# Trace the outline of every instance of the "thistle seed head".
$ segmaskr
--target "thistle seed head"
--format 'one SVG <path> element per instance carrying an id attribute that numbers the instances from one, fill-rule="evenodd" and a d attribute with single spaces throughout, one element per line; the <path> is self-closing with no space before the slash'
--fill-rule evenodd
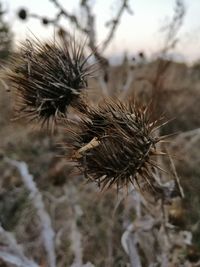
<path id="1" fill-rule="evenodd" d="M 87 79 L 90 74 L 90 66 L 88 65 L 87 58 L 84 57 L 84 46 L 76 45 L 75 40 L 71 40 L 63 46 L 55 43 L 44 44 L 39 41 L 30 40 L 23 44 L 21 51 L 20 58 L 14 61 L 11 70 L 8 75 L 8 77 L 17 92 L 17 99 L 20 100 L 17 104 L 17 111 L 32 119 L 36 119 L 42 121 L 43 123 L 48 122 L 50 118 L 65 117 L 69 105 L 77 107 L 82 104 L 80 94 L 87 86 Z"/>
<path id="2" fill-rule="evenodd" d="M 115 184 L 118 188 L 126 186 L 130 183 L 137 185 L 145 184 L 153 187 L 155 182 L 152 174 L 155 168 L 157 168 L 155 157 L 158 153 L 156 150 L 156 145 L 160 139 L 155 137 L 154 132 L 157 126 L 157 122 L 151 122 L 149 115 L 148 109 L 140 108 L 133 104 L 126 104 L 110 102 L 101 107 L 88 109 L 86 117 L 79 124 L 77 129 L 73 131 L 74 145 L 73 159 L 77 162 L 78 166 L 82 168 L 87 178 L 97 182 L 101 188 L 108 188 Z"/>

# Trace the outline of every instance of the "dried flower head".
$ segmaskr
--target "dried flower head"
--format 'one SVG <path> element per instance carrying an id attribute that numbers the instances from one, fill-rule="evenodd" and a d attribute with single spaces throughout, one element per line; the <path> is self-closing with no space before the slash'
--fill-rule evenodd
<path id="1" fill-rule="evenodd" d="M 84 46 L 77 45 L 74 40 L 69 40 L 71 41 L 62 46 L 54 42 L 47 44 L 40 43 L 39 41 L 28 40 L 22 47 L 20 58 L 14 61 L 8 77 L 12 84 L 16 89 L 19 102 L 17 105 L 19 114 L 20 112 L 32 119 L 39 119 L 44 123 L 49 122 L 50 117 L 54 119 L 58 116 L 61 117 L 66 116 L 67 109 L 69 105 L 74 106 L 81 106 L 80 109 L 83 109 L 83 101 L 81 101 L 80 95 L 83 89 L 87 87 L 87 79 L 90 74 L 90 68 L 83 52 Z"/>
<path id="2" fill-rule="evenodd" d="M 49 20 L 45 17 L 43 18 L 42 19 L 42 24 L 46 26 L 47 25 L 49 24 Z"/>
<path id="3" fill-rule="evenodd" d="M 21 8 L 18 12 L 18 17 L 22 20 L 26 20 L 27 18 L 27 10 L 22 8 L 22 10 Z"/>
<path id="4" fill-rule="evenodd" d="M 77 129 L 72 131 L 74 141 L 73 146 L 74 150 L 73 154 L 73 158 L 83 170 L 87 178 L 97 182 L 101 188 L 108 188 L 115 184 L 118 188 L 126 186 L 130 183 L 139 185 L 144 184 L 154 187 L 154 179 L 152 174 L 155 168 L 159 168 L 154 160 L 156 155 L 164 154 L 162 152 L 158 153 L 156 149 L 156 144 L 163 138 L 155 137 L 154 131 L 159 127 L 157 122 L 151 122 L 149 117 L 148 108 L 144 109 L 138 107 L 134 104 L 125 104 L 111 102 L 97 108 L 88 108 L 87 115 L 79 124 Z"/>

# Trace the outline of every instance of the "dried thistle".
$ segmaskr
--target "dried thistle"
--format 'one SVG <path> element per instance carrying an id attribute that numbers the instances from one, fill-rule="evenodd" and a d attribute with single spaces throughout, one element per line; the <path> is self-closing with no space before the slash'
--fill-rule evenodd
<path id="1" fill-rule="evenodd" d="M 87 61 L 89 59 L 84 57 L 84 46 L 75 44 L 75 40 L 71 40 L 62 46 L 54 42 L 48 44 L 44 44 L 38 41 L 29 40 L 22 46 L 20 58 L 14 61 L 13 62 L 13 66 L 8 74 L 8 77 L 17 92 L 17 111 L 24 116 L 39 120 L 43 123 L 49 123 L 50 118 L 54 119 L 57 117 L 66 117 L 68 105 L 79 107 L 82 111 L 85 105 L 81 99 L 80 94 L 87 86 L 87 79 L 91 72 L 90 67 Z"/>
<path id="2" fill-rule="evenodd" d="M 78 166 L 82 168 L 86 177 L 98 183 L 101 188 L 108 188 L 114 185 L 118 188 L 126 186 L 130 183 L 140 186 L 145 184 L 153 188 L 155 182 L 152 174 L 156 168 L 159 168 L 155 160 L 155 156 L 165 154 L 156 150 L 156 145 L 163 137 L 156 137 L 154 131 L 161 126 L 157 121 L 151 122 L 148 109 L 140 108 L 133 104 L 124 104 L 111 102 L 97 108 L 88 108 L 86 118 L 82 119 L 77 128 L 72 131 L 74 141 L 73 146 L 73 159 L 77 162 Z"/>

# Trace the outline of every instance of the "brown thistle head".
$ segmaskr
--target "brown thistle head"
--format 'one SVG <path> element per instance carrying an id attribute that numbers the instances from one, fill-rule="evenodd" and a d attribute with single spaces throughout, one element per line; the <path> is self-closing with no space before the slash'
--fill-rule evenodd
<path id="1" fill-rule="evenodd" d="M 20 57 L 12 61 L 12 66 L 7 76 L 12 85 L 17 90 L 17 110 L 19 113 L 32 119 L 36 119 L 44 123 L 48 123 L 51 118 L 61 117 L 65 117 L 69 105 L 77 107 L 80 106 L 80 110 L 84 109 L 84 105 L 80 95 L 87 86 L 87 79 L 91 71 L 86 58 L 84 56 L 84 46 L 77 45 L 74 39 L 69 41 L 69 42 L 62 46 L 54 42 L 48 44 L 44 44 L 37 40 L 29 40 L 22 45 Z"/>
<path id="2" fill-rule="evenodd" d="M 117 103 L 113 102 L 107 103 L 103 106 L 96 108 L 89 108 L 85 117 L 79 124 L 76 129 L 72 132 L 74 141 L 73 146 L 73 160 L 81 167 L 87 178 L 96 182 L 102 188 L 108 188 L 114 185 L 118 188 L 126 186 L 130 183 L 137 185 L 145 184 L 150 185 L 153 189 L 155 181 L 152 174 L 155 168 L 159 168 L 154 160 L 155 156 L 159 154 L 156 149 L 156 145 L 161 138 L 156 137 L 154 132 L 159 123 L 150 121 L 148 109 L 139 108 L 134 104 L 123 104 L 118 101 Z"/>

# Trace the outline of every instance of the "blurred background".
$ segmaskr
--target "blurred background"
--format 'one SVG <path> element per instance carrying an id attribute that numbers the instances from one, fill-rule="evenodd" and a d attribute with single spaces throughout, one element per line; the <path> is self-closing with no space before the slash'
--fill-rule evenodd
<path id="1" fill-rule="evenodd" d="M 51 266 L 66 266 L 79 267 L 106 266 L 157 267 L 200 266 L 200 149 L 200 19 L 200 0 L 170 0 L 166 1 L 130 0 L 76 0 L 72 1 L 56 0 L 31 1 L 23 0 L 0 0 L 0 63 L 1 67 L 0 108 L 0 266 Z M 15 95 L 6 77 L 7 70 L 11 67 L 10 58 L 19 59 L 21 43 L 30 38 L 36 38 L 47 43 L 51 40 L 64 40 L 74 35 L 79 40 L 86 40 L 85 49 L 94 55 L 93 61 L 97 62 L 98 70 L 90 81 L 87 95 L 89 104 L 96 105 L 108 97 L 116 97 L 123 101 L 134 98 L 144 105 L 151 102 L 153 118 L 158 118 L 163 114 L 166 120 L 171 120 L 160 130 L 159 135 L 177 134 L 168 143 L 161 146 L 171 155 L 168 159 L 160 159 L 168 174 L 160 173 L 159 178 L 163 186 L 169 189 L 167 202 L 161 197 L 156 199 L 148 195 L 142 195 L 133 189 L 117 194 L 115 188 L 101 193 L 96 184 L 86 183 L 80 172 L 75 171 L 71 163 L 66 160 L 67 152 L 63 145 L 68 137 L 63 126 L 58 125 L 54 134 L 22 119 L 15 120 Z M 27 181 L 16 162 L 23 162 L 32 176 Z"/>
<path id="2" fill-rule="evenodd" d="M 129 5 L 134 13 L 124 12 L 124 13 L 116 34 L 105 52 L 107 56 L 119 58 L 119 54 L 123 54 L 125 51 L 132 56 L 142 50 L 148 55 L 156 54 L 162 44 L 163 29 L 170 20 L 173 14 L 174 8 L 174 0 L 164 1 L 156 0 L 152 2 L 144 0 L 139 1 L 129 1 Z M 36 35 L 40 35 L 40 38 L 51 38 L 56 27 L 49 25 L 43 26 L 38 19 L 31 18 L 23 22 L 18 20 L 16 14 L 21 6 L 33 13 L 50 19 L 54 17 L 57 11 L 49 0 L 39 1 L 39 0 L 28 2 L 25 0 L 8 1 L 3 1 L 4 8 L 7 12 L 5 17 L 13 31 L 15 43 L 26 38 L 30 35 L 30 31 Z M 198 0 L 185 1 L 186 15 L 177 37 L 181 40 L 177 45 L 173 52 L 175 59 L 182 61 L 192 62 L 198 59 L 200 55 L 198 47 L 200 43 L 199 34 L 199 16 L 200 4 Z M 106 27 L 106 23 L 115 16 L 118 10 L 120 1 L 104 1 L 90 1 L 92 12 L 95 16 L 95 24 L 97 43 L 100 47 L 102 41 L 106 36 L 108 32 L 108 27 Z M 67 10 L 77 16 L 82 24 L 84 19 L 83 12 L 79 5 L 80 0 L 68 1 L 67 6 Z M 68 21 L 61 19 L 60 25 L 75 29 L 77 28 L 70 25 Z M 66 1 L 60 0 L 61 5 L 66 6 Z"/>

